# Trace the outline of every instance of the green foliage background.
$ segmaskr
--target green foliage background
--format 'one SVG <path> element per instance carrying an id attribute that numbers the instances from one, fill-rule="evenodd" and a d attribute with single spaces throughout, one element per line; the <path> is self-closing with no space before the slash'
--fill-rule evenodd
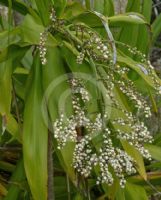
<path id="1" fill-rule="evenodd" d="M 53 141 L 52 163 L 54 170 L 54 176 L 51 168 L 49 168 L 49 157 L 51 152 L 49 150 L 50 140 L 50 129 L 45 125 L 41 106 L 45 91 L 53 80 L 66 73 L 66 65 L 70 66 L 70 72 L 80 71 L 89 74 L 93 73 L 90 62 L 84 62 L 80 68 L 76 61 L 77 51 L 70 43 L 67 38 L 50 34 L 47 41 L 48 55 L 47 59 L 48 61 L 45 67 L 41 65 L 39 54 L 35 47 L 39 45 L 40 35 L 49 24 L 49 16 L 52 5 L 56 9 L 56 13 L 59 18 L 69 21 L 69 24 L 74 23 L 84 23 L 101 34 L 104 38 L 111 34 L 115 41 L 127 44 L 138 49 L 148 57 L 150 47 L 155 44 L 156 39 L 161 31 L 160 16 L 150 25 L 150 21 L 152 6 L 152 0 L 147 0 L 139 1 L 133 0 L 129 0 L 127 5 L 125 14 L 114 15 L 114 5 L 112 0 L 79 1 L 55 0 L 32 0 L 28 1 L 16 0 L 0 0 L 0 4 L 9 7 L 8 20 L 0 18 L 1 29 L 0 36 L 0 126 L 1 130 L 0 165 L 0 199 L 9 200 L 27 200 L 32 199 L 36 200 L 57 199 L 55 200 L 73 199 L 77 200 L 88 199 L 94 199 L 101 200 L 105 199 L 116 200 L 147 200 L 150 195 L 158 193 L 161 189 L 160 187 L 161 177 L 161 134 L 157 133 L 154 139 L 154 143 L 146 146 L 155 161 L 145 163 L 142 157 L 135 149 L 127 143 L 123 143 L 124 149 L 137 161 L 137 175 L 127 177 L 127 183 L 125 189 L 121 189 L 117 181 L 110 188 L 106 185 L 96 186 L 94 179 L 90 178 L 85 181 L 80 182 L 78 188 L 78 181 L 74 170 L 72 166 L 72 156 L 74 144 L 69 142 L 61 151 L 56 148 L 56 141 L 52 139 Z M 145 75 L 141 69 L 137 67 L 138 58 L 130 54 L 122 45 L 117 46 L 117 63 L 121 65 L 126 65 L 131 69 L 129 77 L 133 80 L 137 88 L 146 96 L 150 96 L 153 111 L 157 113 L 157 102 L 155 102 L 155 95 L 152 77 Z M 48 103 L 48 115 L 45 119 L 53 121 L 58 117 L 58 103 L 60 95 L 69 86 L 64 80 L 53 92 Z M 22 15 L 22 22 L 16 27 L 13 22 L 13 10 Z M 128 110 L 129 108 L 129 102 L 116 91 L 119 102 L 123 106 Z M 69 99 L 68 108 L 68 112 L 72 113 L 71 102 Z M 102 22 L 105 22 L 109 29 L 106 33 Z M 49 181 L 53 182 L 52 188 L 48 187 Z M 89 10 L 97 11 L 103 15 L 99 15 Z M 156 74 L 154 72 L 156 79 L 160 81 Z M 93 106 L 97 107 L 97 103 Z"/>

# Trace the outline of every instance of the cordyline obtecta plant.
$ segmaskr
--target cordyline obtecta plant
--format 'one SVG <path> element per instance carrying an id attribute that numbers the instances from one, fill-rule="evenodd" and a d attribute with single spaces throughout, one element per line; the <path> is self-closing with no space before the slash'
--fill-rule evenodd
<path id="1" fill-rule="evenodd" d="M 53 181 L 55 185 L 61 180 L 53 179 L 54 174 L 64 181 L 64 171 L 66 174 L 68 199 L 80 198 L 97 198 L 100 194 L 105 193 L 104 198 L 121 199 L 121 193 L 128 192 L 131 183 L 126 180 L 139 173 L 143 179 L 147 180 L 143 158 L 149 164 L 152 159 L 151 154 L 144 144 L 153 142 L 153 138 L 144 122 L 151 119 L 151 107 L 145 97 L 161 94 L 161 82 L 146 55 L 135 47 L 115 39 L 111 25 L 119 21 L 144 25 L 149 32 L 149 26 L 142 15 L 133 12 L 118 16 L 107 17 L 96 9 L 88 10 L 79 2 L 53 1 L 34 1 L 33 8 L 24 3 L 14 2 L 15 10 L 21 5 L 24 10 L 25 17 L 20 25 L 8 31 L 8 42 L 3 44 L 6 53 L 1 59 L 3 75 L 8 82 L 7 87 L 9 94 L 5 103 L 6 93 L 3 97 L 1 104 L 1 110 L 4 133 L 9 132 L 18 143 L 22 143 L 23 151 L 23 158 L 18 166 L 26 176 L 33 199 L 38 200 L 54 199 Z M 21 190 L 30 191 L 23 189 L 16 190 L 16 199 L 24 198 Z M 13 195 L 11 186 L 5 199 Z M 140 187 L 143 192 L 141 195 L 146 196 L 145 190 Z M 13 92 L 12 107 L 11 103 L 11 91 Z M 28 200 L 31 194 L 27 191 Z M 113 190 L 113 194 L 110 193 L 109 188 Z M 108 11 L 112 8 L 109 3 Z M 88 0 L 85 5 L 89 7 Z M 138 81 L 133 77 L 138 77 Z M 6 139 L 8 143 L 12 141 Z M 20 176 L 20 181 L 24 180 Z M 25 92 L 23 86 L 25 84 Z"/>

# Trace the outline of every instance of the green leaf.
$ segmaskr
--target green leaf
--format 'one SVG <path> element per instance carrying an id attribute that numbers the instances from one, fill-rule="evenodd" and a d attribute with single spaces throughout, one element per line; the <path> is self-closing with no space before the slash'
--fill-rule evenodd
<path id="1" fill-rule="evenodd" d="M 15 165 L 12 164 L 8 162 L 4 161 L 0 161 L 0 169 L 5 171 L 8 172 L 13 172 L 15 169 Z"/>
<path id="2" fill-rule="evenodd" d="M 102 23 L 99 17 L 95 14 L 93 13 L 95 12 L 87 11 L 83 13 L 82 13 L 79 15 L 73 18 L 73 22 L 80 22 L 78 23 L 82 22 L 91 27 L 91 28 L 98 27 L 103 27 Z"/>
<path id="3" fill-rule="evenodd" d="M 91 6 L 90 4 L 90 0 L 85 0 L 85 4 L 87 9 L 90 10 Z"/>
<path id="4" fill-rule="evenodd" d="M 152 24 L 152 43 L 154 44 L 156 41 L 158 37 L 161 32 L 161 22 L 160 24 L 161 20 L 161 14 L 157 16 L 157 17 Z"/>
<path id="5" fill-rule="evenodd" d="M 24 15 L 26 15 L 29 11 L 29 9 L 26 5 L 26 4 L 19 0 L 13 0 L 12 0 L 12 5 L 13 9 Z M 0 0 L 0 3 L 6 6 L 9 6 L 9 1 L 5 0 Z M 14 1 L 14 4 L 13 2 Z"/>
<path id="6" fill-rule="evenodd" d="M 53 121 L 54 123 L 57 118 L 59 118 L 62 113 L 66 116 L 70 117 L 73 113 L 72 106 L 71 94 L 71 90 L 69 85 L 67 81 L 67 76 L 65 68 L 59 49 L 55 47 L 56 48 L 50 48 L 48 49 L 47 58 L 47 63 L 45 67 L 43 69 L 43 87 L 45 92 L 44 96 L 43 107 L 43 115 L 45 119 L 45 115 L 49 114 L 49 118 L 46 118 L 45 121 L 46 125 L 48 125 L 48 121 L 52 126 Z M 73 180 L 75 179 L 75 175 L 74 170 L 72 167 L 72 158 L 74 147 L 74 143 L 70 142 L 61 150 L 59 151 L 57 148 L 57 144 L 55 140 L 54 141 L 54 146 L 59 159 L 64 169 L 68 174 L 71 179 Z M 51 127 L 51 131 L 54 135 L 54 133 Z"/>
<path id="7" fill-rule="evenodd" d="M 138 25 L 133 24 L 129 24 L 127 27 L 127 25 L 123 26 L 119 32 L 118 36 L 115 39 L 131 46 L 134 47 L 136 46 L 136 44 L 138 37 L 138 29 L 139 29 Z M 135 12 L 139 13 L 140 9 L 140 0 L 137 1 L 133 0 L 128 0 L 127 9 L 126 7 L 126 12 Z M 128 55 L 128 52 L 125 48 L 124 52 Z"/>
<path id="8" fill-rule="evenodd" d="M 34 62 L 29 76 L 28 82 L 28 86 L 26 90 L 26 95 L 24 115 L 23 138 L 23 148 L 24 164 L 27 177 L 30 187 L 33 196 L 35 200 L 39 199 L 40 200 L 47 200 L 47 154 L 48 134 L 47 127 L 45 124 L 42 114 L 42 110 L 41 110 L 43 94 L 42 81 L 42 67 L 40 63 L 39 55 L 37 53 L 34 58 Z"/>
<path id="9" fill-rule="evenodd" d="M 125 199 L 130 200 L 137 200 L 135 199 L 142 200 L 148 200 L 148 197 L 146 193 L 144 188 L 140 186 L 127 182 L 126 184 L 125 191 Z"/>
<path id="10" fill-rule="evenodd" d="M 160 185 L 161 177 L 161 173 L 158 169 L 157 171 L 152 171 L 147 173 L 147 179 L 148 181 L 146 181 L 139 175 L 135 175 L 128 178 L 128 182 L 141 185 L 146 186 L 147 186 L 147 185 L 149 180 L 151 184 L 156 185 Z"/>
<path id="11" fill-rule="evenodd" d="M 0 111 L 1 115 L 9 115 L 10 111 L 11 100 L 12 96 L 11 92 L 12 88 L 12 82 L 11 78 L 12 70 L 12 64 L 11 59 L 7 60 L 6 62 L 0 63 L 0 92 L 1 90 L 0 95 Z"/>
<path id="12" fill-rule="evenodd" d="M 118 55 L 118 62 L 123 64 L 123 63 L 125 64 L 138 73 L 147 84 L 153 88 L 155 88 L 155 85 L 153 80 L 149 74 L 148 75 L 147 66 L 145 64 L 136 62 L 134 60 L 127 56 L 124 56 L 124 57 L 120 55 Z M 161 83 L 161 81 L 157 75 L 156 74 L 154 70 L 153 71 L 153 75 L 155 76 L 159 83 Z"/>
<path id="13" fill-rule="evenodd" d="M 40 41 L 40 33 L 42 33 L 45 29 L 42 25 L 40 21 L 39 20 L 34 18 L 30 15 L 27 15 L 24 20 L 20 28 L 21 28 L 21 33 L 22 41 L 25 44 L 21 43 L 22 47 L 24 45 L 38 45 Z M 58 45 L 58 43 L 54 37 L 50 34 L 49 33 L 48 39 L 46 45 L 48 47 L 54 47 Z"/>
<path id="14" fill-rule="evenodd" d="M 73 200 L 83 200 L 85 199 L 81 196 L 83 195 L 77 194 L 74 198 Z"/>
<path id="15" fill-rule="evenodd" d="M 124 190 L 120 188 L 119 188 L 116 195 L 116 200 L 126 200 L 125 197 Z"/>
<path id="16" fill-rule="evenodd" d="M 102 13 L 106 16 L 113 16 L 114 14 L 114 5 L 113 0 L 104 0 L 104 13 Z"/>
<path id="17" fill-rule="evenodd" d="M 64 12 L 65 8 L 67 4 L 67 0 L 58 0 L 60 1 L 54 0 L 54 7 L 56 11 L 56 14 L 59 18 Z"/>
<path id="18" fill-rule="evenodd" d="M 14 44 L 20 41 L 21 37 L 20 39 L 20 29 L 18 28 L 13 28 L 13 29 L 9 31 L 7 30 L 6 30 L 2 32 L 0 32 L 0 38 L 1 44 L 0 48 L 1 50 L 6 48 L 7 47 L 12 44 Z M 8 39 L 10 42 L 11 43 L 8 43 Z M 1 54 L 3 53 L 2 51 Z"/>
<path id="19" fill-rule="evenodd" d="M 99 1 L 93 1 L 93 5 L 91 5 L 91 7 L 93 11 L 96 11 L 102 14 L 104 13 L 104 0 L 99 0 Z M 92 1 L 91 1 L 92 2 Z M 92 3 L 91 3 L 92 4 Z M 92 7 L 93 7 L 93 8 Z"/>
<path id="20" fill-rule="evenodd" d="M 123 147 L 126 151 L 136 162 L 136 167 L 141 176 L 145 179 L 143 180 L 147 180 L 147 177 L 145 168 L 143 159 L 140 153 L 132 146 L 127 142 L 125 141 L 121 141 L 121 142 L 123 146 Z"/>
<path id="21" fill-rule="evenodd" d="M 44 0 L 46 1 L 42 0 L 35 0 L 38 10 L 39 13 L 43 23 L 45 26 L 49 25 L 49 21 L 50 9 L 50 5 L 51 7 L 50 2 L 50 0 Z"/>
<path id="22" fill-rule="evenodd" d="M 7 190 L 0 182 L 0 197 L 5 196 L 6 196 L 8 191 Z"/>
<path id="23" fill-rule="evenodd" d="M 125 23 L 136 24 L 142 24 L 149 25 L 147 21 L 145 20 L 144 16 L 137 13 L 131 12 L 129 13 L 121 14 L 113 16 L 108 18 L 110 26 L 111 25 L 112 25 L 116 23 L 117 24 L 119 24 L 123 22 Z"/>
<path id="24" fill-rule="evenodd" d="M 20 125 L 18 125 L 18 124 L 14 117 L 10 114 L 8 116 L 7 114 L 7 119 L 6 128 L 8 132 L 12 135 L 14 139 L 16 139 L 20 142 L 22 142 L 22 136 L 20 130 Z"/>
<path id="25" fill-rule="evenodd" d="M 15 170 L 12 175 L 10 181 L 11 183 L 9 185 L 8 192 L 5 198 L 3 199 L 6 200 L 17 200 L 21 191 L 24 190 L 25 190 L 25 180 L 26 178 L 24 169 L 23 160 L 21 160 L 23 159 L 19 160 Z"/>
<path id="26" fill-rule="evenodd" d="M 137 43 L 136 45 L 139 50 L 143 53 L 148 54 L 151 43 L 152 35 L 151 31 L 151 27 L 149 26 L 150 27 L 139 26 L 139 30 Z M 150 24 L 152 8 L 152 0 L 144 0 L 141 5 L 141 11 L 140 13 L 145 17 L 146 21 Z"/>
<path id="27" fill-rule="evenodd" d="M 145 146 L 146 150 L 147 148 L 150 154 L 151 154 L 152 158 L 156 160 L 161 161 L 161 147 L 155 145 L 147 144 Z"/>
<path id="28" fill-rule="evenodd" d="M 64 12 L 62 16 L 62 18 L 69 19 L 71 19 L 81 14 L 85 11 L 85 9 L 80 3 L 76 2 L 70 2 L 72 3 L 68 4 L 67 5 L 65 8 Z"/>

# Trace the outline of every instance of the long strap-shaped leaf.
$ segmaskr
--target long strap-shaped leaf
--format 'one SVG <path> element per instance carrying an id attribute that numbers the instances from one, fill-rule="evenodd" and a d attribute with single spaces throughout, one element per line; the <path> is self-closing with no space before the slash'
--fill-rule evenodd
<path id="1" fill-rule="evenodd" d="M 47 128 L 44 123 L 41 110 L 41 105 L 43 93 L 42 94 L 41 77 L 41 67 L 38 54 L 37 56 L 36 54 L 29 78 L 29 82 L 27 90 L 27 96 L 25 104 L 24 118 L 23 137 L 23 146 L 24 164 L 27 177 L 31 190 L 34 200 L 47 200 L 47 142 L 48 144 L 47 135 Z"/>
<path id="2" fill-rule="evenodd" d="M 44 0 L 46 1 L 42 0 L 35 0 L 38 10 L 40 14 L 40 16 L 42 20 L 44 25 L 47 26 L 49 22 L 49 18 L 50 4 L 50 0 Z"/>
<path id="3" fill-rule="evenodd" d="M 152 25 L 152 35 L 153 33 L 152 39 L 152 41 L 154 44 L 157 38 L 161 32 L 161 22 L 160 24 L 161 20 L 161 13 L 155 20 Z"/>

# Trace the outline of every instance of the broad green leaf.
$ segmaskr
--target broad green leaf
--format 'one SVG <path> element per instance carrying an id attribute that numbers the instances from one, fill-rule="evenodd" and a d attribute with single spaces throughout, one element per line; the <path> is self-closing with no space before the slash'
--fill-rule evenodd
<path id="1" fill-rule="evenodd" d="M 151 154 L 152 158 L 157 160 L 160 161 L 161 161 L 161 147 L 155 145 L 147 144 L 145 146 L 146 150 L 147 148 L 150 154 Z"/>
<path id="2" fill-rule="evenodd" d="M 9 31 L 7 30 L 6 30 L 2 32 L 0 32 L 0 36 L 1 44 L 0 48 L 1 50 L 6 48 L 7 47 L 12 44 L 14 44 L 20 41 L 21 37 L 20 39 L 20 29 L 18 28 L 13 28 L 13 29 Z M 10 41 L 10 43 L 7 42 Z M 2 51 L 1 54 L 3 53 Z"/>
<path id="3" fill-rule="evenodd" d="M 45 0 L 35 0 L 38 10 L 39 13 L 43 23 L 45 26 L 49 25 L 49 21 L 50 11 L 51 2 L 52 1 L 48 0 L 43 1 Z"/>
<path id="4" fill-rule="evenodd" d="M 12 57 L 13 63 L 14 61 L 13 70 L 17 67 L 17 64 L 18 66 L 20 62 L 22 57 L 23 57 L 25 53 L 28 48 L 29 47 L 25 48 L 27 47 L 22 48 L 24 47 L 21 48 L 17 45 L 13 45 L 15 44 L 11 45 L 10 46 L 5 48 L 1 50 L 0 55 L 0 63 L 5 61 L 10 57 Z M 9 45 L 7 44 L 6 44 L 7 46 Z"/>
<path id="5" fill-rule="evenodd" d="M 158 170 L 156 171 L 147 172 L 147 180 L 150 181 L 151 184 L 154 185 L 160 185 L 161 177 L 161 172 Z M 143 179 L 140 175 L 135 175 L 133 176 L 132 176 L 128 178 L 128 182 L 141 185 L 145 187 L 146 186 L 148 185 L 148 182 Z"/>
<path id="6" fill-rule="evenodd" d="M 76 2 L 70 2 L 72 3 L 68 4 L 67 5 L 65 8 L 64 12 L 62 16 L 62 18 L 69 19 L 71 19 L 81 14 L 85 11 L 85 9 L 80 3 Z"/>
<path id="7" fill-rule="evenodd" d="M 8 116 L 7 114 L 6 121 L 7 119 L 6 127 L 7 131 L 12 135 L 14 139 L 16 139 L 20 142 L 22 142 L 22 137 L 20 128 L 20 124 L 19 126 L 18 124 L 14 117 L 10 114 Z"/>
<path id="8" fill-rule="evenodd" d="M 161 146 L 161 133 L 159 133 L 155 135 L 154 138 L 154 144 L 158 146 Z"/>
<path id="9" fill-rule="evenodd" d="M 46 67 L 43 68 L 43 85 L 46 97 L 47 102 L 47 106 L 48 104 L 50 108 L 49 111 L 50 115 L 53 121 L 55 121 L 60 114 L 63 113 L 67 115 L 68 116 L 72 114 L 72 104 L 68 104 L 68 107 L 65 106 L 67 102 L 71 102 L 71 98 L 70 96 L 71 92 L 69 84 L 67 82 L 67 75 L 65 69 L 59 49 L 57 47 L 53 48 L 49 48 L 48 50 Z M 67 97 L 63 96 L 67 91 Z"/>
<path id="10" fill-rule="evenodd" d="M 128 0 L 128 1 L 126 8 L 127 13 L 128 12 L 133 11 L 137 12 L 135 11 L 139 12 L 140 11 L 141 1 L 141 0 L 136 1 L 134 0 Z"/>
<path id="11" fill-rule="evenodd" d="M 113 16 L 114 14 L 114 4 L 113 0 L 104 0 L 104 13 L 102 13 L 106 16 Z"/>
<path id="12" fill-rule="evenodd" d="M 41 109 L 43 96 L 42 79 L 42 67 L 40 63 L 39 55 L 36 53 L 28 81 L 28 86 L 26 89 L 26 95 L 24 115 L 23 138 L 23 148 L 24 164 L 27 177 L 34 200 L 46 200 L 47 198 L 47 156 L 48 134 L 47 127 L 43 118 Z"/>
<path id="13" fill-rule="evenodd" d="M 67 81 L 67 76 L 65 68 L 59 49 L 55 47 L 56 48 L 49 48 L 47 56 L 47 60 L 48 60 L 46 65 L 43 69 L 43 87 L 45 92 L 44 97 L 43 104 L 43 111 L 44 109 L 43 115 L 45 118 L 45 113 L 49 112 L 49 119 L 45 120 L 46 121 L 46 125 L 48 125 L 48 120 L 51 125 L 52 126 L 56 119 L 59 118 L 62 113 L 66 116 L 71 116 L 73 112 L 72 113 L 71 94 L 71 90 L 69 85 Z M 57 154 L 64 169 L 68 174 L 71 179 L 75 179 L 75 175 L 74 170 L 72 167 L 72 158 L 74 146 L 74 143 L 70 142 L 61 150 L 59 151 L 57 148 L 57 144 L 55 140 L 54 145 Z M 53 135 L 54 133 L 51 127 L 51 131 Z M 46 101 L 46 106 L 45 104 Z"/>
<path id="14" fill-rule="evenodd" d="M 136 24 L 143 24 L 148 25 L 148 23 L 145 19 L 143 15 L 138 14 L 138 13 L 131 12 L 129 13 L 121 14 L 109 17 L 108 20 L 109 20 L 109 24 L 112 25 L 116 23 L 117 24 L 119 24 L 123 22 L 125 23 Z"/>
<path id="15" fill-rule="evenodd" d="M 138 33 L 139 27 L 138 25 L 130 24 L 127 27 L 127 25 L 122 27 L 119 34 L 115 39 L 131 46 L 134 47 L 136 46 L 136 43 L 138 39 Z M 140 10 L 140 0 L 137 1 L 133 0 L 128 0 L 126 11 L 127 12 L 138 12 L 139 14 Z M 125 49 L 124 48 L 124 52 L 128 55 L 128 51 Z"/>
<path id="16" fill-rule="evenodd" d="M 93 0 L 93 5 L 92 5 L 91 6 L 92 10 L 96 11 L 102 14 L 104 14 L 104 0 L 101 0 L 97 1 Z M 91 5 L 92 3 L 92 2 L 91 0 Z M 92 9 L 92 7 L 93 7 L 93 8 Z"/>
<path id="17" fill-rule="evenodd" d="M 160 170 L 161 168 L 161 162 L 155 162 L 151 164 L 147 166 L 146 165 L 146 170 L 152 170 L 150 171 L 156 170 Z"/>
<path id="18" fill-rule="evenodd" d="M 94 13 L 94 12 L 87 11 L 73 18 L 73 22 L 82 22 L 89 26 L 93 28 L 96 27 L 103 27 L 102 23 L 99 17 L 95 14 Z"/>
<path id="19" fill-rule="evenodd" d="M 119 188 L 116 195 L 116 200 L 127 200 L 125 198 L 124 189 L 120 188 Z"/>
<path id="20" fill-rule="evenodd" d="M 142 200 L 148 200 L 148 197 L 146 193 L 144 188 L 134 184 L 128 182 L 126 183 L 125 192 L 125 199 L 130 200 L 137 200 L 135 199 Z"/>
<path id="21" fill-rule="evenodd" d="M 24 190 L 25 190 L 25 180 L 26 178 L 24 169 L 23 160 L 21 160 L 23 159 L 19 160 L 14 172 L 13 173 L 10 180 L 11 184 L 10 182 L 8 190 L 6 197 L 5 196 L 4 200 L 17 200 L 21 191 Z M 13 184 L 14 183 L 16 184 Z"/>
<path id="22" fill-rule="evenodd" d="M 132 146 L 127 142 L 125 141 L 121 141 L 121 142 L 123 146 L 123 147 L 126 151 L 136 162 L 136 167 L 141 176 L 146 180 L 147 180 L 146 169 L 145 171 L 144 163 L 143 159 L 140 153 Z"/>
<path id="23" fill-rule="evenodd" d="M 85 0 L 85 2 L 86 8 L 90 10 L 91 6 L 91 4 L 90 0 Z"/>
<path id="24" fill-rule="evenodd" d="M 127 43 L 131 46 L 137 46 L 138 49 L 143 53 L 147 53 L 149 49 L 151 33 L 150 27 L 146 26 L 146 27 L 138 25 L 132 25 L 128 27 L 128 26 L 123 27 L 120 34 L 120 38 L 118 39 L 116 39 L 126 43 Z M 150 23 L 151 14 L 152 6 L 152 2 L 151 0 L 143 1 L 138 0 L 138 1 L 133 0 L 129 0 L 127 5 L 126 12 L 137 12 L 143 15 L 147 22 Z M 125 51 L 126 53 L 128 52 L 126 51 Z M 126 34 L 126 38 L 125 36 Z M 132 41 L 131 39 L 132 37 Z"/>
<path id="25" fill-rule="evenodd" d="M 8 115 L 10 113 L 10 109 L 12 94 L 11 95 L 12 85 L 11 75 L 12 73 L 12 64 L 11 59 L 7 60 L 6 62 L 0 63 L 0 92 L 1 90 L 0 95 L 0 111 L 1 115 Z"/>
<path id="26" fill-rule="evenodd" d="M 39 20 L 34 18 L 30 15 L 27 15 L 24 20 L 20 28 L 21 28 L 21 32 L 22 42 L 24 43 L 19 43 L 23 46 L 28 45 L 38 45 L 40 41 L 40 33 L 42 33 L 45 29 L 42 25 L 40 21 Z M 58 45 L 58 43 L 54 37 L 50 34 L 49 33 L 48 39 L 46 45 L 48 47 L 54 47 Z"/>
<path id="27" fill-rule="evenodd" d="M 137 43 L 136 45 L 137 47 L 141 52 L 146 54 L 147 55 L 149 51 L 149 48 L 151 44 L 152 35 L 151 32 L 151 27 L 139 26 L 139 30 Z M 152 0 L 144 0 L 141 5 L 141 14 L 145 17 L 146 21 L 150 24 L 152 9 Z"/>
<path id="28" fill-rule="evenodd" d="M 105 16 L 109 16 L 114 15 L 114 4 L 112 0 L 104 0 L 96 1 L 92 0 L 94 1 L 91 0 L 89 4 L 90 4 L 90 7 L 88 9 L 90 8 L 90 10 L 95 11 L 104 15 Z"/>
<path id="29" fill-rule="evenodd" d="M 17 96 L 24 100 L 25 98 L 24 83 L 25 82 L 18 80 L 14 75 L 13 78 L 14 79 L 13 82 L 15 91 Z M 23 76 L 24 75 L 20 76 L 23 77 Z M 27 74 L 26 77 L 27 79 Z M 22 69 L 24 69 L 23 67 Z"/>
<path id="30" fill-rule="evenodd" d="M 56 11 L 56 14 L 59 18 L 63 13 L 67 4 L 67 0 L 58 0 L 60 1 L 54 0 L 54 7 Z"/>
<path id="31" fill-rule="evenodd" d="M 72 199 L 75 200 L 83 200 L 85 199 L 81 196 L 83 195 L 78 194 Z"/>
<path id="32" fill-rule="evenodd" d="M 156 41 L 158 37 L 161 32 L 161 22 L 160 24 L 161 20 L 161 14 L 157 16 L 157 17 L 152 24 L 152 43 L 154 44 Z"/>

